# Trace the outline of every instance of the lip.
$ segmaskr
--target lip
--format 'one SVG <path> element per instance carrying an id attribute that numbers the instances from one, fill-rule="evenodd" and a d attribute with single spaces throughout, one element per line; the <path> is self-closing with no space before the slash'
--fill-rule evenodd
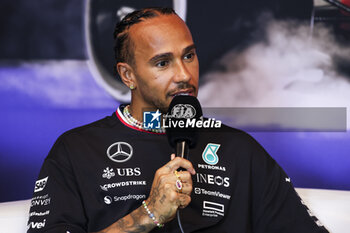
<path id="1" fill-rule="evenodd" d="M 184 94 L 187 95 L 194 96 L 194 90 L 192 89 L 183 89 L 185 90 L 181 90 L 174 92 L 176 93 L 171 94 L 171 97 L 176 97 L 174 96 Z"/>

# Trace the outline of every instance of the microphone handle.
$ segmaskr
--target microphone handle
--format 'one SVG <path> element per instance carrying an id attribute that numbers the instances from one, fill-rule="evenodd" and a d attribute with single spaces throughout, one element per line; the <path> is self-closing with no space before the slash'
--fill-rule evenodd
<path id="1" fill-rule="evenodd" d="M 182 141 L 178 141 L 176 142 L 176 146 L 175 150 L 176 154 L 177 157 L 181 157 L 187 159 L 188 159 L 189 151 L 189 147 L 188 143 L 184 140 Z"/>
<path id="2" fill-rule="evenodd" d="M 175 151 L 176 157 L 181 157 L 187 159 L 188 159 L 189 151 L 189 147 L 188 143 L 185 140 L 180 141 L 182 140 L 176 142 Z M 180 215 L 180 209 L 178 209 L 177 212 L 177 217 L 178 223 L 181 233 L 185 233 L 184 232 L 181 222 Z M 182 171 L 186 169 L 180 168 L 179 167 L 178 171 Z"/>

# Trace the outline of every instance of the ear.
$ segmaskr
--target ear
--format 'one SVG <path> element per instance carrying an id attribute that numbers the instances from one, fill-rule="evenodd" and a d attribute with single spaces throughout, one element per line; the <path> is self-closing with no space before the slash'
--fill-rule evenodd
<path id="1" fill-rule="evenodd" d="M 117 66 L 117 70 L 124 84 L 130 88 L 130 89 L 134 89 L 136 86 L 136 82 L 134 73 L 133 69 L 129 64 L 120 62 L 115 66 Z"/>

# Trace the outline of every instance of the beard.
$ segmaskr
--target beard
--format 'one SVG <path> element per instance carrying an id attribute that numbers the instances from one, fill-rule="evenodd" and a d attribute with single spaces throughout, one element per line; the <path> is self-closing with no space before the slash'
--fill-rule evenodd
<path id="1" fill-rule="evenodd" d="M 158 109 L 159 109 L 161 113 L 166 114 L 168 110 L 170 103 L 171 102 L 164 102 L 158 99 L 156 99 L 152 101 L 153 105 Z M 168 97 L 167 98 L 168 100 Z"/>

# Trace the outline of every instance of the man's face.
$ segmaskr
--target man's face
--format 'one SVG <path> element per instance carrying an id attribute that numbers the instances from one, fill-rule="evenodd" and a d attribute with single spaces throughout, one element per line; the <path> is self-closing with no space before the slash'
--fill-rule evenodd
<path id="1" fill-rule="evenodd" d="M 135 63 L 134 67 L 135 73 L 136 88 L 133 93 L 133 103 L 142 108 L 160 109 L 163 112 L 167 111 L 169 105 L 173 97 L 177 94 L 185 93 L 190 95 L 197 96 L 198 88 L 199 66 L 197 56 L 191 34 L 184 22 L 177 15 L 163 15 L 146 20 L 131 27 L 129 34 L 134 45 L 134 57 Z"/>

